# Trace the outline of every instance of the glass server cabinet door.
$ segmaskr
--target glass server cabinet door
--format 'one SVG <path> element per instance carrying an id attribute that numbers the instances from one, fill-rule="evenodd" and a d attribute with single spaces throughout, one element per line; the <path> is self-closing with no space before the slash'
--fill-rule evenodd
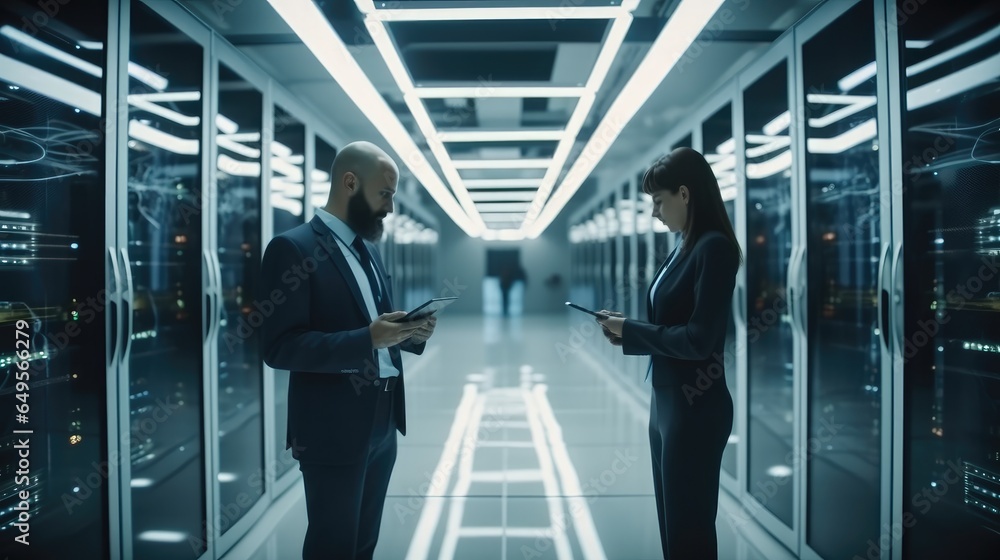
<path id="1" fill-rule="evenodd" d="M 747 446 L 748 478 L 744 486 L 750 494 L 763 497 L 762 504 L 788 527 L 793 527 L 794 467 L 789 460 L 794 449 L 793 342 L 787 292 L 787 276 L 792 247 L 792 156 L 789 129 L 788 61 L 781 61 L 744 90 L 745 156 L 745 179 L 747 198 L 747 260 L 746 275 L 747 283 L 748 439 Z"/>
<path id="2" fill-rule="evenodd" d="M 878 327 L 878 281 L 882 239 L 876 84 L 874 8 L 870 2 L 858 2 L 801 45 L 803 127 L 805 139 L 806 270 L 808 301 L 805 306 L 807 342 L 806 401 L 806 544 L 823 558 L 848 558 L 866 553 L 869 541 L 878 542 L 880 534 L 881 412 L 882 347 Z"/>
<path id="3" fill-rule="evenodd" d="M 132 297 L 127 359 L 129 388 L 133 553 L 136 558 L 161 559 L 197 558 L 206 551 L 206 504 L 203 399 L 203 351 L 206 332 L 203 298 L 202 210 L 205 206 L 201 166 L 204 82 L 203 47 L 143 4 L 135 1 L 131 7 L 130 61 L 154 72 L 160 80 L 145 73 L 130 73 L 129 86 L 127 161 L 127 248 Z"/>
<path id="4" fill-rule="evenodd" d="M 927 3 L 914 12 L 899 3 L 898 45 L 904 98 L 901 164 L 903 187 L 903 281 L 905 298 L 903 338 L 897 344 L 904 363 L 903 400 L 904 427 L 903 458 L 903 557 L 917 559 L 956 557 L 971 559 L 994 558 L 1000 553 L 1000 89 L 1000 4 L 983 0 L 953 4 Z"/>
<path id="5" fill-rule="evenodd" d="M 34 1 L 6 0 L 0 6 L 0 412 L 0 558 L 59 558 L 71 549 L 75 558 L 96 559 L 108 557 L 109 508 L 107 479 L 106 348 L 114 338 L 106 335 L 108 304 L 104 270 L 110 258 L 105 241 L 105 221 L 115 216 L 106 209 L 106 142 L 101 124 L 105 106 L 108 16 L 107 3 L 51 3 L 58 11 L 58 23 Z"/>

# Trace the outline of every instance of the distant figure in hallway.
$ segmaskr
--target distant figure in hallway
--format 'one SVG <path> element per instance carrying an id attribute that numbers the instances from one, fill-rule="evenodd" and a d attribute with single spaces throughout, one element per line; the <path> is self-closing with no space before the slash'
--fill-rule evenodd
<path id="1" fill-rule="evenodd" d="M 502 316 L 510 316 L 510 296 L 511 290 L 517 281 L 522 281 L 526 287 L 527 281 L 525 271 L 521 266 L 507 263 L 500 272 L 499 283 L 501 292 L 502 304 Z"/>
<path id="2" fill-rule="evenodd" d="M 381 149 L 365 141 L 346 145 L 334 159 L 329 200 L 310 222 L 296 227 L 270 240 L 262 260 L 262 294 L 273 302 L 274 310 L 262 327 L 263 360 L 273 368 L 290 370 L 287 441 L 302 472 L 308 521 L 303 551 L 304 560 L 339 558 L 371 559 L 377 542 L 388 484 L 397 454 L 397 431 L 406 434 L 403 370 L 400 349 L 420 355 L 434 330 L 436 318 L 403 323 L 397 321 L 406 313 L 392 310 L 391 284 L 375 244 L 383 234 L 383 220 L 392 210 L 399 174 L 397 166 Z"/>
<path id="3" fill-rule="evenodd" d="M 733 402 L 725 381 L 724 347 L 737 271 L 742 261 L 741 251 L 725 210 L 715 173 L 701 154 L 689 148 L 679 148 L 657 161 L 644 175 L 642 189 L 653 198 L 652 216 L 674 232 L 682 232 L 678 245 L 657 272 L 647 296 L 648 323 L 625 318 L 620 312 L 601 310 L 607 317 L 597 319 L 610 343 L 621 347 L 626 355 L 651 355 L 652 393 L 649 429 L 655 495 L 663 556 L 670 560 L 702 560 L 718 558 L 716 527 L 721 459 L 733 426 Z M 700 374 L 708 374 L 712 380 L 708 389 L 696 382 Z"/>

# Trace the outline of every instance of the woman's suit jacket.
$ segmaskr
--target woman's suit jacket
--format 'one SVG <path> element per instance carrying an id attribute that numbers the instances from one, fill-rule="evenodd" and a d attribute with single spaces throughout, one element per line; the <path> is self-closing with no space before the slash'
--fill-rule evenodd
<path id="1" fill-rule="evenodd" d="M 652 306 L 647 298 L 649 323 L 629 319 L 625 321 L 622 334 L 622 351 L 628 355 L 652 355 L 652 386 L 696 386 L 698 377 L 703 374 L 714 380 L 723 375 L 725 338 L 731 310 L 731 304 L 739 262 L 737 250 L 722 233 L 711 231 L 702 235 L 689 252 L 678 255 L 668 267 L 663 278 L 652 297 Z M 654 283 L 659 273 L 659 269 L 653 279 Z"/>

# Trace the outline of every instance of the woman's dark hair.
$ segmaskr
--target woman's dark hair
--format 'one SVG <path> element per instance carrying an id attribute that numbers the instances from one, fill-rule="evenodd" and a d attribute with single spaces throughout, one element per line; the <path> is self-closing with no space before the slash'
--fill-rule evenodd
<path id="1" fill-rule="evenodd" d="M 733 244 L 742 263 L 742 252 L 725 209 L 717 179 L 713 170 L 702 154 L 690 148 L 680 147 L 656 161 L 644 174 L 642 184 L 643 192 L 651 195 L 656 191 L 669 190 L 673 195 L 677 193 L 682 185 L 687 186 L 691 197 L 687 206 L 687 221 L 683 232 L 684 240 L 683 252 L 688 252 L 702 235 L 713 230 L 721 233 Z"/>

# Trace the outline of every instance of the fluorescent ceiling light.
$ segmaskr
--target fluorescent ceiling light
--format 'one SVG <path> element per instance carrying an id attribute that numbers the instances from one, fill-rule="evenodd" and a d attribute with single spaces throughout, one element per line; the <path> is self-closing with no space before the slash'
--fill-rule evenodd
<path id="1" fill-rule="evenodd" d="M 244 156 L 255 159 L 260 158 L 260 150 L 240 143 L 241 142 L 260 142 L 260 137 L 259 133 L 245 133 L 241 134 L 220 134 L 216 136 L 216 142 L 219 147 Z"/>
<path id="2" fill-rule="evenodd" d="M 928 47 L 934 42 L 931 40 L 905 40 L 905 48 L 916 49 L 923 49 Z"/>
<path id="3" fill-rule="evenodd" d="M 147 101 L 156 103 L 167 102 L 175 102 L 198 101 L 201 99 L 201 93 L 198 91 L 179 91 L 175 92 L 164 92 L 136 94 L 130 94 L 129 97 L 133 97 Z"/>
<path id="4" fill-rule="evenodd" d="M 565 130 L 531 130 L 522 130 L 494 131 L 482 130 L 459 130 L 438 132 L 438 139 L 442 142 L 470 142 L 535 141 L 559 141 L 567 135 Z"/>
<path id="5" fill-rule="evenodd" d="M 453 162 L 455 169 L 517 169 L 540 168 L 549 168 L 552 162 L 552 159 L 527 159 L 501 160 L 454 160 Z"/>
<path id="6" fill-rule="evenodd" d="M 607 34 L 597 61 L 587 83 L 587 95 L 581 96 L 566 126 L 567 136 L 557 147 L 553 156 L 553 164 L 544 177 L 535 200 L 535 203 L 525 222 L 530 223 L 537 217 L 560 175 L 595 100 L 596 93 L 605 79 L 611 64 L 621 47 L 632 21 L 631 15 L 625 13 L 614 20 Z M 593 134 L 591 140 L 595 139 Z"/>
<path id="7" fill-rule="evenodd" d="M 488 241 L 520 241 L 524 239 L 524 235 L 522 231 L 518 229 L 501 229 L 497 230 L 489 229 L 484 232 L 482 238 Z"/>
<path id="8" fill-rule="evenodd" d="M 926 84 L 913 89 L 907 92 L 907 110 L 914 110 L 929 105 L 987 83 L 996 82 L 997 70 L 1000 65 L 1000 54 L 996 54 L 989 58 Z"/>
<path id="9" fill-rule="evenodd" d="M 58 61 L 76 68 L 95 77 L 102 77 L 103 72 L 101 67 L 69 54 L 9 25 L 5 25 L 0 28 L 0 34 L 9 38 Z"/>
<path id="10" fill-rule="evenodd" d="M 167 88 L 169 83 L 167 79 L 152 71 L 134 62 L 129 61 L 128 66 L 128 71 L 129 75 L 156 90 L 161 92 Z"/>
<path id="11" fill-rule="evenodd" d="M 907 77 L 914 76 L 942 63 L 946 62 L 993 41 L 1000 36 L 1000 27 L 996 27 L 977 37 L 914 65 L 907 67 L 906 72 Z"/>
<path id="12" fill-rule="evenodd" d="M 482 217 L 484 221 L 489 222 L 518 221 L 522 220 L 525 216 L 525 212 L 504 212 L 502 213 L 484 213 Z"/>
<path id="13" fill-rule="evenodd" d="M 148 487 L 153 485 L 154 481 L 149 478 L 132 478 L 129 485 L 133 488 L 143 488 Z"/>
<path id="14" fill-rule="evenodd" d="M 159 105 L 144 98 L 142 94 L 128 94 L 128 100 L 129 104 L 141 110 L 160 116 L 183 126 L 197 126 L 201 119 L 197 116 L 184 115 L 173 110 Z"/>
<path id="15" fill-rule="evenodd" d="M 535 219 L 529 218 L 523 227 L 527 238 L 535 238 L 550 224 L 586 179 L 630 120 L 655 90 L 697 37 L 724 0 L 682 0 L 617 97 L 610 106 L 576 161 L 569 170 L 558 190 L 551 197 Z"/>
<path id="16" fill-rule="evenodd" d="M 815 154 L 835 154 L 842 153 L 866 141 L 873 139 L 877 134 L 877 128 L 875 119 L 869 119 L 869 120 L 835 137 L 829 138 L 808 138 L 807 143 L 807 152 Z"/>
<path id="17" fill-rule="evenodd" d="M 472 87 L 414 87 L 413 92 L 417 97 L 424 98 L 444 99 L 455 98 L 561 98 L 580 97 L 588 91 L 586 87 L 530 86 L 503 86 L 499 84 L 485 82 L 481 85 Z"/>
<path id="18" fill-rule="evenodd" d="M 816 128 L 822 128 L 846 118 L 874 105 L 877 101 L 876 96 L 856 96 L 840 95 L 818 94 L 807 94 L 808 103 L 842 105 L 846 106 L 822 117 L 810 118 L 808 122 L 811 127 Z"/>
<path id="19" fill-rule="evenodd" d="M 484 202 L 477 204 L 478 211 L 483 214 L 488 213 L 522 212 L 526 213 L 530 206 L 529 202 Z"/>
<path id="20" fill-rule="evenodd" d="M 716 148 L 716 153 L 721 154 L 733 154 L 735 150 L 735 141 L 732 137 L 720 144 Z"/>
<path id="21" fill-rule="evenodd" d="M 485 192 L 480 191 L 470 193 L 471 198 L 476 202 L 497 201 L 509 202 L 510 201 L 517 201 L 530 202 L 534 197 L 534 191 L 491 191 Z"/>
<path id="22" fill-rule="evenodd" d="M 219 130 L 225 134 L 235 134 L 239 128 L 238 124 L 220 113 L 216 115 L 216 125 Z"/>
<path id="23" fill-rule="evenodd" d="M 0 53 L 0 75 L 4 80 L 39 93 L 49 98 L 98 117 L 102 116 L 102 96 L 96 92 L 17 60 Z"/>
<path id="24" fill-rule="evenodd" d="M 188 534 L 184 532 L 176 531 L 148 530 L 140 533 L 137 537 L 140 540 L 145 541 L 165 543 L 180 543 L 186 541 L 188 538 Z"/>
<path id="25" fill-rule="evenodd" d="M 76 42 L 78 43 L 79 47 L 90 50 L 100 50 L 104 47 L 102 42 L 96 41 L 91 41 L 81 40 Z"/>
<path id="26" fill-rule="evenodd" d="M 252 162 L 236 160 L 225 154 L 219 154 L 217 160 L 217 166 L 219 170 L 233 176 L 255 177 L 259 177 L 261 173 L 261 166 L 259 162 Z"/>
<path id="27" fill-rule="evenodd" d="M 466 187 L 470 189 L 479 188 L 538 188 L 541 180 L 537 179 L 509 178 L 511 179 L 467 179 L 463 180 Z"/>
<path id="28" fill-rule="evenodd" d="M 847 92 L 875 76 L 876 72 L 876 64 L 873 60 L 872 62 L 854 71 L 838 81 L 838 88 L 843 92 Z"/>
<path id="29" fill-rule="evenodd" d="M 184 155 L 194 155 L 198 154 L 199 148 L 199 142 L 195 139 L 183 139 L 159 130 L 144 124 L 134 119 L 129 121 L 128 128 L 128 135 L 135 139 L 174 153 Z"/>
<path id="30" fill-rule="evenodd" d="M 403 9 L 377 9 L 365 12 L 367 19 L 389 22 L 416 21 L 518 20 L 538 19 L 553 20 L 578 19 L 612 19 L 628 11 L 618 6 L 568 6 L 562 7 L 496 7 L 482 8 L 470 7 Z M 360 6 L 370 2 L 356 2 Z"/>
<path id="31" fill-rule="evenodd" d="M 786 150 L 774 157 L 766 161 L 758 163 L 746 163 L 746 170 L 747 179 L 759 179 L 766 178 L 791 168 L 793 159 L 791 150 Z"/>
<path id="32" fill-rule="evenodd" d="M 746 140 L 747 144 L 761 144 L 756 146 L 746 148 L 746 156 L 749 158 L 758 158 L 790 145 L 790 136 L 774 136 L 752 135 L 747 135 Z"/>
<path id="33" fill-rule="evenodd" d="M 790 112 L 786 110 L 781 114 L 765 124 L 762 130 L 766 135 L 775 136 L 789 127 L 791 123 L 791 119 Z"/>
<path id="34" fill-rule="evenodd" d="M 409 133 L 357 63 L 350 51 L 330 25 L 325 16 L 311 0 L 268 0 L 272 7 L 298 36 L 359 109 L 385 138 L 397 155 L 406 154 L 402 162 L 456 224 L 469 235 L 475 237 L 481 230 L 465 212 L 435 172 Z"/>

